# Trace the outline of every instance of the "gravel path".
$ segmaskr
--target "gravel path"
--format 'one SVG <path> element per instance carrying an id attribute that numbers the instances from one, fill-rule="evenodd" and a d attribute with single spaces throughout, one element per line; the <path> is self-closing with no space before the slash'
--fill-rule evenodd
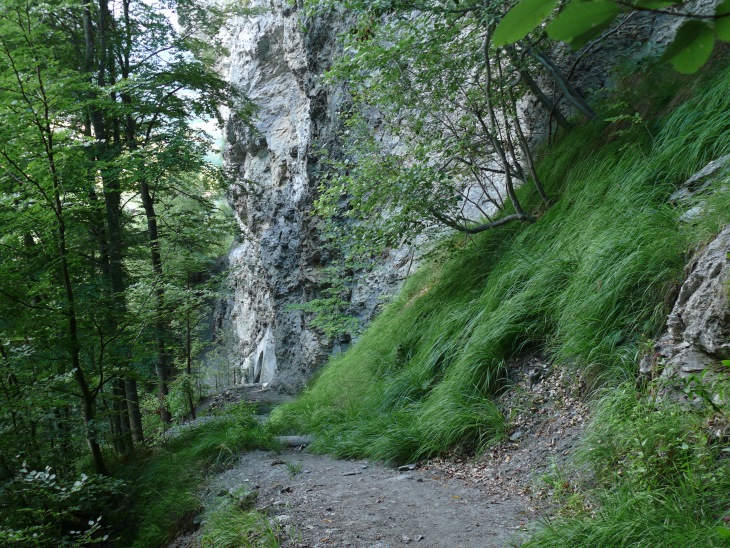
<path id="1" fill-rule="evenodd" d="M 285 533 L 284 547 L 318 548 L 327 547 L 389 548 L 411 544 L 421 547 L 502 547 L 518 545 L 526 536 L 527 524 L 549 509 L 552 503 L 552 486 L 538 479 L 571 458 L 589 415 L 581 396 L 586 387 L 579 375 L 565 371 L 554 371 L 550 363 L 539 356 L 527 356 L 509 365 L 514 384 L 498 403 L 510 421 L 507 439 L 478 456 L 453 455 L 404 469 L 397 469 L 366 461 L 347 461 L 290 449 L 278 453 L 257 451 L 243 455 L 233 469 L 210 478 L 201 494 L 205 501 L 227 493 L 256 492 L 256 507 L 278 522 Z M 221 406 L 243 399 L 263 404 L 278 404 L 280 396 L 257 387 L 240 387 L 220 394 L 206 403 L 212 407 Z M 197 532 L 179 538 L 171 545 L 178 548 L 199 546 Z"/>
<path id="2" fill-rule="evenodd" d="M 285 546 L 308 547 L 342 546 L 382 548 L 414 544 L 420 547 L 508 547 L 524 526 L 528 502 L 520 495 L 501 496 L 486 489 L 473 486 L 469 481 L 452 478 L 428 468 L 401 471 L 364 461 L 346 461 L 289 450 L 278 454 L 258 451 L 244 455 L 237 467 L 217 477 L 211 485 L 211 493 L 242 488 L 258 492 L 257 507 L 263 509 L 289 531 Z"/>

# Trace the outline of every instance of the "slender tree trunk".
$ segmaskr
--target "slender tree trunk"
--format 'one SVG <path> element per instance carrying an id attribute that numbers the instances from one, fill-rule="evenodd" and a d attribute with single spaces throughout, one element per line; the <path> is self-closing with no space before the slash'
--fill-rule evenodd
<path id="1" fill-rule="evenodd" d="M 486 101 L 489 120 L 489 126 L 487 126 L 479 114 L 478 119 L 485 130 L 504 168 L 505 174 L 505 186 L 508 197 L 514 208 L 516 214 L 526 220 L 528 217 L 524 212 L 515 192 L 512 176 L 512 167 L 507 158 L 505 151 L 498 138 L 494 133 L 498 127 L 491 91 L 492 81 L 491 61 L 489 57 L 489 46 L 491 42 L 491 37 L 492 29 L 487 25 L 483 54 L 485 62 L 486 86 Z"/>
<path id="2" fill-rule="evenodd" d="M 520 70 L 519 73 L 522 81 L 530 91 L 538 100 L 542 105 L 544 109 L 557 123 L 557 124 L 565 129 L 569 130 L 573 128 L 573 124 L 570 123 L 561 112 L 555 103 L 541 90 L 539 86 L 526 70 Z"/>
<path id="3" fill-rule="evenodd" d="M 156 309 L 155 334 L 157 355 L 156 368 L 156 373 L 158 381 L 158 391 L 161 402 L 160 409 L 161 417 L 164 422 L 171 422 L 170 414 L 163 402 L 169 391 L 168 387 L 169 373 L 169 360 L 165 342 L 166 326 L 164 319 L 164 297 L 162 260 L 159 245 L 157 223 L 153 200 L 146 180 L 142 179 L 140 183 L 140 191 L 147 220 L 151 261 L 157 278 L 155 292 Z M 122 34 L 120 58 L 120 67 L 122 78 L 128 78 L 130 74 L 130 54 L 132 46 L 132 29 L 130 17 L 130 0 L 122 0 L 122 12 L 124 24 L 124 30 Z M 126 146 L 131 150 L 136 150 L 138 146 L 137 139 L 137 129 L 135 119 L 128 113 L 125 117 L 124 130 L 124 138 Z M 123 104 L 129 107 L 132 101 L 128 94 L 122 94 L 121 99 Z M 140 415 L 137 409 L 136 416 Z M 139 428 L 141 433 L 141 422 Z"/>
<path id="4" fill-rule="evenodd" d="M 60 186 L 56 172 L 55 163 L 51 154 L 50 158 L 54 191 L 55 207 L 58 223 L 58 249 L 63 283 L 66 299 L 66 313 L 68 320 L 69 349 L 71 361 L 71 370 L 81 392 L 82 400 L 82 412 L 85 428 L 86 441 L 92 456 L 96 472 L 105 475 L 109 475 L 97 440 L 94 423 L 95 417 L 95 403 L 96 395 L 90 388 L 83 372 L 80 357 L 80 343 L 78 333 L 78 323 L 76 311 L 75 294 L 71 280 L 66 243 L 66 230 L 63 218 L 63 203 L 60 196 Z M 52 132 L 48 127 L 49 150 L 52 150 Z"/>
<path id="5" fill-rule="evenodd" d="M 115 319 L 118 315 L 123 317 L 126 310 L 126 289 L 123 271 L 123 243 L 121 223 L 121 190 L 119 181 L 115 174 L 103 173 L 102 177 L 104 188 L 107 234 L 105 250 L 108 258 L 108 272 L 114 304 L 118 308 L 110 317 L 110 334 L 119 330 L 119 322 Z M 113 52 L 109 42 L 109 35 L 112 17 L 108 7 L 108 0 L 99 0 L 98 52 L 94 50 L 93 31 L 89 3 L 87 2 L 84 16 L 85 54 L 86 72 L 91 73 L 96 69 L 96 84 L 101 87 L 115 82 Z M 141 416 L 138 405 L 136 379 L 115 379 L 113 390 L 116 398 L 122 398 L 121 402 L 115 402 L 113 409 L 119 416 L 113 421 L 121 427 L 117 431 L 121 437 L 117 444 L 120 447 L 131 450 L 131 440 L 143 439 Z M 103 115 L 97 108 L 91 108 L 89 117 L 97 144 L 99 159 L 103 161 L 110 159 L 114 154 L 111 146 L 110 139 L 119 144 L 119 123 L 117 115 L 112 117 L 113 136 L 109 135 Z M 127 391 L 134 394 L 134 399 L 127 400 Z M 123 369 L 126 364 L 120 364 Z"/>
<path id="6" fill-rule="evenodd" d="M 115 443 L 118 452 L 123 455 L 128 453 L 132 450 L 133 446 L 129 416 L 127 412 L 127 401 L 125 383 L 121 378 L 117 378 L 112 381 L 113 387 L 113 412 L 115 428 L 117 429 Z"/>
<path id="7" fill-rule="evenodd" d="M 57 228 L 57 250 L 63 288 L 64 288 L 67 323 L 68 350 L 71 364 L 71 372 L 81 392 L 82 410 L 86 441 L 92 456 L 96 473 L 108 475 L 101 449 L 96 438 L 94 421 L 95 413 L 96 392 L 91 390 L 83 372 L 80 356 L 81 347 L 79 337 L 78 321 L 74 288 L 72 283 L 67 248 L 63 201 L 61 197 L 62 189 L 55 157 L 54 133 L 50 121 L 50 102 L 46 92 L 40 67 L 35 74 L 39 85 L 38 89 L 44 109 L 37 122 L 51 179 L 52 187 L 53 212 L 56 218 Z"/>
<path id="8" fill-rule="evenodd" d="M 66 231 L 62 215 L 62 204 L 57 176 L 53 173 L 54 189 L 58 222 L 58 247 L 63 281 L 66 297 L 66 306 L 68 321 L 68 330 L 71 364 L 74 377 L 81 391 L 82 399 L 82 413 L 85 426 L 86 440 L 93 459 L 95 469 L 98 474 L 109 475 L 107 470 L 100 447 L 96 438 L 94 423 L 95 417 L 95 404 L 96 394 L 91 391 L 82 369 L 80 357 L 80 344 L 78 334 L 78 322 L 76 313 L 75 294 L 73 289 L 67 257 L 66 240 Z"/>
<path id="9" fill-rule="evenodd" d="M 194 400 L 193 401 L 192 369 L 192 338 L 191 331 L 190 312 L 188 308 L 186 311 L 186 371 L 188 378 L 188 385 L 186 389 L 187 400 L 189 409 L 189 415 L 192 420 L 196 419 Z M 190 289 L 189 283 L 187 288 Z"/>
<path id="10" fill-rule="evenodd" d="M 547 55 L 532 48 L 528 48 L 528 53 L 543 66 L 551 77 L 558 85 L 571 105 L 589 120 L 595 119 L 596 114 L 578 91 L 570 82 L 560 69 Z"/>
<path id="11" fill-rule="evenodd" d="M 519 116 L 517 102 L 512 85 L 506 85 L 506 92 L 509 103 L 508 108 L 503 108 L 506 117 L 512 116 L 514 129 L 520 148 L 523 157 L 533 181 L 533 183 L 542 199 L 547 204 L 551 203 L 545 192 L 534 163 L 533 155 L 526 137 L 523 131 L 521 122 Z M 510 139 L 510 149 L 514 158 L 514 149 Z M 496 63 L 501 67 L 501 59 L 498 55 Z M 500 77 L 501 75 L 501 68 L 500 69 Z"/>
<path id="12" fill-rule="evenodd" d="M 157 352 L 156 370 L 158 379 L 158 390 L 161 403 L 160 408 L 161 416 L 164 422 L 171 422 L 171 417 L 169 411 L 163 403 L 169 392 L 168 384 L 169 378 L 169 359 L 166 342 L 167 327 L 165 322 L 164 303 L 163 271 L 157 221 L 153 199 L 147 181 L 143 179 L 140 185 L 140 192 L 147 220 L 148 230 L 148 238 L 151 260 L 156 277 L 155 295 L 156 305 L 155 333 Z"/>
<path id="13" fill-rule="evenodd" d="M 135 379 L 125 379 L 126 398 L 127 408 L 130 424 L 131 435 L 134 442 L 140 444 L 144 442 L 144 436 L 142 427 L 141 414 L 139 406 L 137 383 Z"/>

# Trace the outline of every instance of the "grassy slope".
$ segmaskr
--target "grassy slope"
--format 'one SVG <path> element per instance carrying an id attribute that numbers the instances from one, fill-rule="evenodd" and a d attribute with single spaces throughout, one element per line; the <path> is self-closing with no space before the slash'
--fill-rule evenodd
<path id="1" fill-rule="evenodd" d="M 131 504 L 120 509 L 120 525 L 125 531 L 119 545 L 144 547 L 167 545 L 180 531 L 191 527 L 191 520 L 204 508 L 198 491 L 208 475 L 224 470 L 236 462 L 243 451 L 259 448 L 272 448 L 277 445 L 255 418 L 252 407 L 239 406 L 228 410 L 226 414 L 185 431 L 168 442 L 165 446 L 153 448 L 147 457 L 137 458 L 117 471 L 120 477 L 128 482 L 132 488 Z"/>
<path id="2" fill-rule="evenodd" d="M 679 228 L 677 211 L 667 204 L 671 192 L 687 177 L 713 159 L 730 152 L 730 75 L 724 71 L 680 88 L 659 87 L 651 77 L 646 80 L 654 89 L 654 109 L 672 110 L 668 115 L 616 132 L 617 128 L 595 123 L 578 129 L 546 152 L 539 165 L 541 176 L 555 203 L 535 224 L 509 225 L 466 241 L 454 237 L 442 259 L 423 266 L 350 351 L 332 360 L 300 399 L 276 410 L 271 420 L 275 430 L 315 433 L 317 440 L 313 449 L 342 455 L 402 461 L 436 454 L 457 445 L 479 445 L 501 435 L 505 421 L 489 398 L 501 389 L 505 359 L 535 344 L 548 349 L 558 364 L 582 367 L 596 377 L 615 379 L 634 375 L 637 354 L 646 338 L 657 335 L 667 312 L 667 299 L 680 279 L 686 251 L 698 235 Z M 728 212 L 718 210 L 703 229 L 707 235 L 728 220 Z M 537 207 L 537 198 L 526 188 L 522 190 L 523 201 Z M 691 98 L 674 109 L 679 96 Z"/>
<path id="3" fill-rule="evenodd" d="M 730 389 L 725 378 L 707 393 L 724 393 L 725 405 L 718 411 L 666 403 L 658 407 L 655 400 L 640 393 L 631 382 L 608 391 L 597 401 L 593 420 L 576 460 L 578 466 L 587 465 L 592 474 L 590 484 L 569 479 L 581 474 L 563 474 L 554 490 L 564 490 L 568 496 L 559 496 L 556 515 L 540 524 L 526 546 L 552 548 L 610 548 L 618 546 L 645 547 L 730 547 L 730 529 L 722 518 L 730 514 L 730 443 L 715 434 L 718 425 L 730 420 Z"/>

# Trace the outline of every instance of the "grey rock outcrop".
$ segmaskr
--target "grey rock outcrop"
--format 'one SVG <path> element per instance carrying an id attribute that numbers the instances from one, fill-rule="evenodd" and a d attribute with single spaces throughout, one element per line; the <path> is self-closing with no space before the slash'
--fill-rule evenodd
<path id="1" fill-rule="evenodd" d="M 310 117 L 310 98 L 307 93 L 308 63 L 296 13 L 283 2 L 277 2 L 272 9 L 267 1 L 254 1 L 251 7 L 263 9 L 258 15 L 234 19 L 227 24 L 227 43 L 230 53 L 223 67 L 228 79 L 240 87 L 259 108 L 253 130 L 233 115 L 229 119 L 226 132 L 227 146 L 224 159 L 235 178 L 229 194 L 242 234 L 242 240 L 231 252 L 229 258 L 231 296 L 223 323 L 230 333 L 231 352 L 242 368 L 244 382 L 269 383 L 282 376 L 278 362 L 287 361 L 290 372 L 319 359 L 322 346 L 316 334 L 304 327 L 302 313 L 288 310 L 287 305 L 304 300 L 302 272 L 308 263 L 317 263 L 304 241 L 313 228 L 307 214 L 310 198 L 310 183 L 307 172 L 311 128 Z"/>
<path id="2" fill-rule="evenodd" d="M 730 258 L 730 226 L 728 226 L 691 262 L 691 271 L 681 288 L 678 298 L 668 318 L 666 333 L 656 342 L 654 355 L 645 358 L 641 364 L 641 372 L 645 375 L 682 378 L 692 374 L 700 373 L 721 360 L 730 359 Z"/>
<path id="3" fill-rule="evenodd" d="M 317 297 L 323 285 L 322 272 L 332 259 L 321 246 L 316 219 L 311 217 L 311 208 L 318 182 L 311 176 L 317 165 L 314 143 L 334 139 L 337 131 L 337 114 L 348 97 L 342 89 L 322 85 L 321 78 L 335 52 L 336 36 L 343 23 L 334 16 L 307 21 L 307 32 L 301 31 L 302 14 L 286 0 L 254 0 L 249 7 L 262 9 L 260 14 L 237 18 L 227 24 L 224 38 L 230 53 L 220 66 L 225 76 L 239 87 L 258 107 L 253 130 L 232 114 L 227 123 L 225 160 L 235 179 L 228 193 L 243 236 L 229 254 L 229 297 L 218 324 L 228 335 L 230 352 L 242 370 L 242 382 L 270 383 L 282 390 L 293 391 L 300 387 L 333 348 L 340 346 L 339 341 L 329 341 L 307 325 L 307 316 L 295 306 Z M 362 276 L 351 294 L 351 314 L 366 322 L 380 305 L 380 296 L 394 291 L 409 266 L 407 249 L 392 251 L 377 271 Z"/>

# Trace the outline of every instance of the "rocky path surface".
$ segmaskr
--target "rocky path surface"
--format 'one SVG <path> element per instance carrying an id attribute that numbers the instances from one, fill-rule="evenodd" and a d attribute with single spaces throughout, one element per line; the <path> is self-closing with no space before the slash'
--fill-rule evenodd
<path id="1" fill-rule="evenodd" d="M 574 452 L 588 417 L 588 410 L 581 398 L 586 389 L 579 375 L 565 371 L 555 371 L 550 363 L 538 356 L 528 356 L 510 364 L 513 386 L 498 402 L 509 423 L 506 439 L 479 455 L 454 455 L 405 467 L 395 468 L 367 461 L 340 460 L 291 448 L 278 453 L 257 451 L 242 455 L 236 467 L 211 478 L 203 488 L 201 495 L 204 500 L 227 494 L 237 497 L 242 493 L 252 493 L 255 498 L 255 508 L 269 516 L 282 531 L 283 546 L 294 548 L 352 547 L 359 548 L 390 548 L 411 544 L 421 547 L 502 547 L 518 545 L 526 536 L 527 526 L 554 502 L 551 483 L 540 478 L 558 471 Z M 229 389 L 204 403 L 214 410 L 243 399 L 266 406 L 278 404 L 282 397 L 256 386 Z M 199 546 L 197 535 L 193 533 L 172 543 L 177 547 Z"/>
<path id="2" fill-rule="evenodd" d="M 232 493 L 243 489 L 258 493 L 257 505 L 282 526 L 286 533 L 284 546 L 315 548 L 337 546 L 383 548 L 415 544 L 420 547 L 503 547 L 518 539 L 526 520 L 528 502 L 523 496 L 490 491 L 480 488 L 463 479 L 457 479 L 429 467 L 400 470 L 364 461 L 348 461 L 291 450 L 278 454 L 257 451 L 244 455 L 238 466 L 216 478 L 211 487 L 212 491 L 228 490 Z"/>

